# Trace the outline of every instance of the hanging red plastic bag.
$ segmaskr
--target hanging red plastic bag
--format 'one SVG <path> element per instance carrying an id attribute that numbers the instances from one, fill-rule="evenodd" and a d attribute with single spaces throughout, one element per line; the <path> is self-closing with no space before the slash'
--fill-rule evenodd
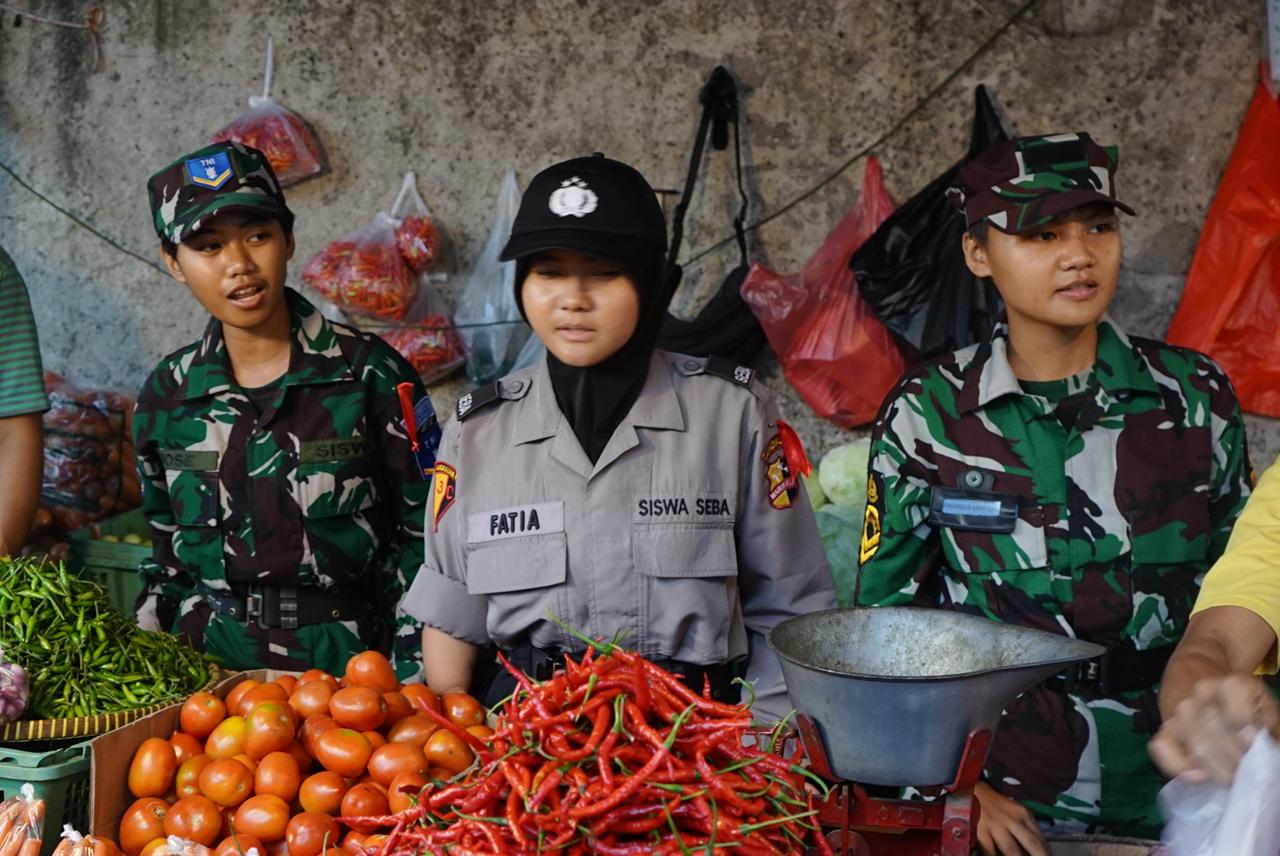
<path id="1" fill-rule="evenodd" d="M 753 263 L 741 289 L 743 297 L 759 319 L 788 379 L 816 414 L 848 429 L 874 420 L 884 396 L 904 371 L 905 363 L 889 333 L 860 298 L 848 262 L 853 253 L 893 211 L 893 203 L 883 185 L 880 163 L 870 156 L 865 167 L 861 194 L 855 206 L 830 234 L 800 274 L 781 275 Z"/>
<path id="2" fill-rule="evenodd" d="M 1244 411 L 1280 418 L 1280 156 L 1280 104 L 1265 83 L 1267 77 L 1265 68 L 1211 207 L 1184 287 L 1183 296 L 1166 336 L 1169 342 L 1207 353 L 1227 371 Z"/>
<path id="3" fill-rule="evenodd" d="M 249 97 L 249 107 L 231 123 L 214 134 L 210 142 L 234 141 L 258 149 L 267 157 L 281 186 L 289 186 L 321 173 L 324 167 L 320 146 L 314 135 L 303 119 L 274 100 L 270 95 L 274 68 L 273 39 L 268 35 L 267 61 L 262 95 Z"/>

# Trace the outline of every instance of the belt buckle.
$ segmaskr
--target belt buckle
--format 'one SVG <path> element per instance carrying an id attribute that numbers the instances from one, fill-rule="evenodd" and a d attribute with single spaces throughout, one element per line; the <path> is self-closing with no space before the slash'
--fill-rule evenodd
<path id="1" fill-rule="evenodd" d="M 245 599 L 246 607 L 246 613 L 244 617 L 244 626 L 250 626 L 255 620 L 260 628 L 266 628 L 264 621 L 264 601 L 262 591 L 256 586 L 252 586 L 247 594 Z"/>

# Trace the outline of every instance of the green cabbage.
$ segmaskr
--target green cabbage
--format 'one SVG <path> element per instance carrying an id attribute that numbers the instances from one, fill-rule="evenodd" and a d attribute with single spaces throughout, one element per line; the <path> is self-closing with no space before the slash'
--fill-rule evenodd
<path id="1" fill-rule="evenodd" d="M 835 505 L 856 508 L 860 514 L 865 505 L 870 441 L 868 437 L 832 449 L 825 454 L 818 467 L 818 481 L 828 500 Z"/>

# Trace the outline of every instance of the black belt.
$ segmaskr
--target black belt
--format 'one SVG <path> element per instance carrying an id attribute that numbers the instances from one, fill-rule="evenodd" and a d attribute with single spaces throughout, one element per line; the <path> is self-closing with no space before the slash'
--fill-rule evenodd
<path id="1" fill-rule="evenodd" d="M 701 695 L 706 681 L 710 683 L 712 699 L 728 703 L 737 703 L 740 699 L 740 687 L 733 682 L 741 675 L 735 663 L 703 665 L 668 659 L 658 659 L 652 661 L 663 668 L 680 676 L 683 683 Z M 564 666 L 564 652 L 536 647 L 530 644 L 522 644 L 505 653 L 512 664 L 537 681 L 546 681 L 556 669 Z M 490 703 L 494 703 L 509 693 L 509 688 Z M 507 675 L 504 670 L 499 677 Z"/>
<path id="2" fill-rule="evenodd" d="M 1088 697 L 1109 697 L 1120 693 L 1144 689 L 1153 689 L 1159 684 L 1165 668 L 1174 650 L 1174 645 L 1138 651 L 1127 645 L 1119 645 L 1109 649 L 1101 656 L 1077 663 L 1045 681 L 1045 686 L 1050 689 Z"/>
<path id="3" fill-rule="evenodd" d="M 247 626 L 253 623 L 262 628 L 294 629 L 304 626 L 341 621 L 354 621 L 369 617 L 374 611 L 374 604 L 366 597 L 352 593 L 327 592 L 318 588 L 283 586 L 256 585 L 225 591 L 202 589 L 200 595 L 219 613 L 234 618 Z"/>

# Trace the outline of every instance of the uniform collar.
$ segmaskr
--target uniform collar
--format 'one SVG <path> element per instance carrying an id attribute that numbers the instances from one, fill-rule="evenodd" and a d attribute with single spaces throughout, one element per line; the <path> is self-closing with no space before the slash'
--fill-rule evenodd
<path id="1" fill-rule="evenodd" d="M 995 326 L 991 338 L 978 346 L 965 373 L 957 404 L 960 413 L 968 413 L 985 407 L 1007 395 L 1023 395 L 1023 390 L 1008 361 L 1008 327 L 1005 321 Z M 1158 393 L 1159 389 L 1145 360 L 1138 352 L 1122 329 L 1105 315 L 1098 325 L 1097 357 L 1093 369 L 1099 385 L 1110 398 L 1123 398 L 1135 393 Z"/>
<path id="2" fill-rule="evenodd" d="M 643 428 L 684 431 L 686 427 L 683 412 L 675 389 L 666 355 L 658 350 L 651 359 L 646 381 L 639 396 L 615 431 L 614 440 L 620 435 L 634 434 L 633 428 Z M 546 361 L 542 359 L 523 382 L 531 384 L 528 394 L 529 406 L 521 416 L 511 436 L 514 445 L 542 440 L 555 436 L 562 427 L 573 435 L 556 401 Z M 500 382 L 504 388 L 519 380 L 512 378 Z M 616 445 L 612 439 L 601 458 L 611 454 L 609 448 Z"/>
<path id="3" fill-rule="evenodd" d="M 339 332 L 312 304 L 292 289 L 285 289 L 286 301 L 290 312 L 292 344 L 289 368 L 281 382 L 281 387 L 315 384 L 326 384 L 356 379 L 338 343 Z M 182 400 L 191 400 L 220 394 L 237 388 L 228 360 L 221 321 L 211 319 L 190 358 L 178 396 Z"/>

